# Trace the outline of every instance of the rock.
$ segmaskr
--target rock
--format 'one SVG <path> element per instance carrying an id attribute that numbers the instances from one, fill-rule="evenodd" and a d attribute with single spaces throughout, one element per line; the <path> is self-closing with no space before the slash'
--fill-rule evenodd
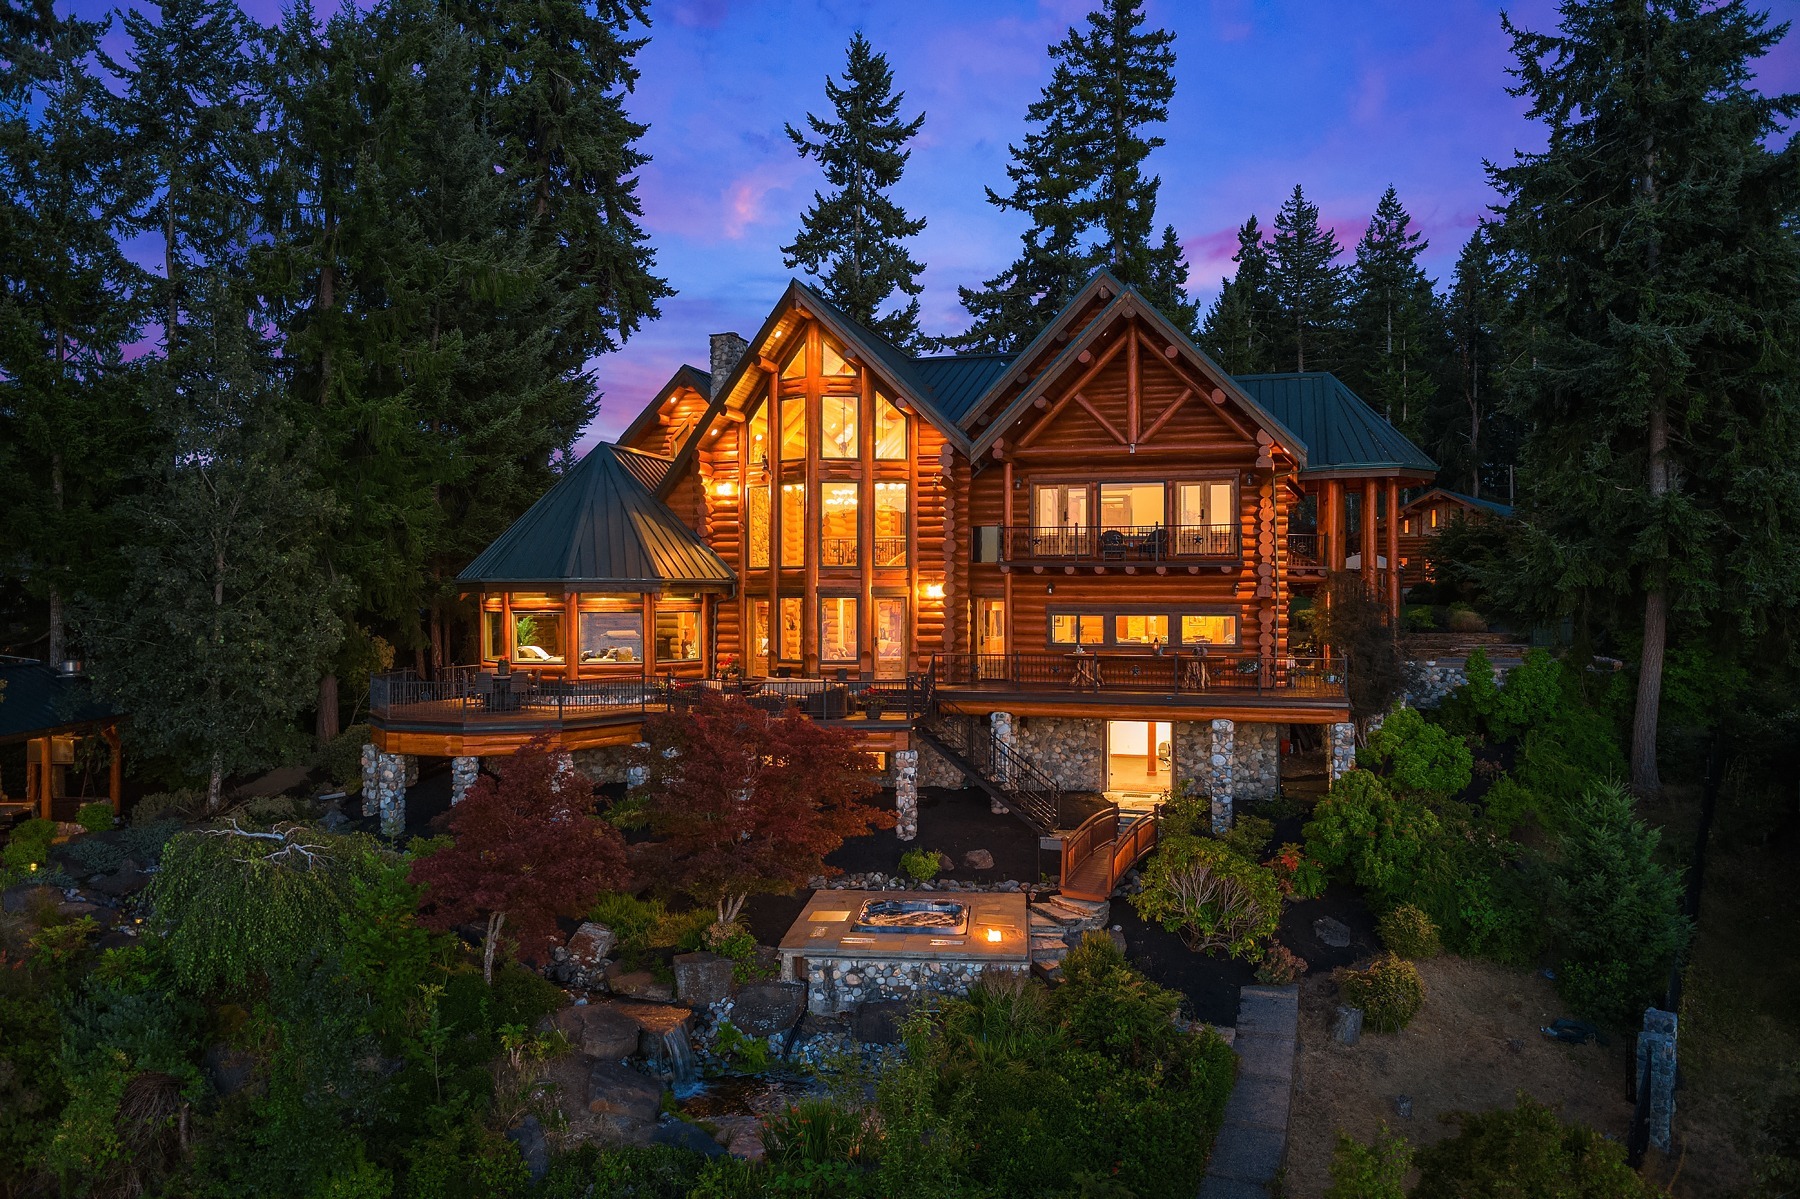
<path id="1" fill-rule="evenodd" d="M 1108 935 L 1113 944 L 1121 954 L 1127 953 L 1127 946 L 1125 937 L 1121 929 L 1116 927 L 1108 930 Z"/>
<path id="2" fill-rule="evenodd" d="M 1350 946 L 1352 938 L 1351 930 L 1342 922 L 1330 917 L 1320 917 L 1313 922 L 1313 931 L 1323 945 L 1332 948 L 1342 949 Z"/>
<path id="3" fill-rule="evenodd" d="M 713 1116 L 707 1121 L 715 1128 L 715 1137 L 732 1156 L 747 1160 L 761 1160 L 765 1155 L 761 1120 L 752 1115 Z"/>
<path id="4" fill-rule="evenodd" d="M 938 852 L 938 864 L 940 872 L 948 872 L 953 871 L 956 867 L 956 862 L 948 853 Z"/>
<path id="5" fill-rule="evenodd" d="M 352 822 L 335 803 L 327 806 L 319 820 L 319 824 L 328 832 L 336 832 Z M 538 1131 L 540 1141 L 542 1137 L 541 1125 Z M 540 1175 L 533 1174 L 534 1180 Z"/>
<path id="6" fill-rule="evenodd" d="M 616 963 L 606 969 L 605 980 L 608 988 L 613 994 L 651 1002 L 668 1003 L 674 1000 L 674 989 L 673 984 L 659 981 L 648 971 L 625 971 Z"/>
<path id="7" fill-rule="evenodd" d="M 701 952 L 676 955 L 672 963 L 675 976 L 675 995 L 681 1003 L 695 1007 L 706 1006 L 729 997 L 731 993 L 734 964 L 731 959 L 712 953 Z"/>
<path id="8" fill-rule="evenodd" d="M 992 853 L 984 849 L 973 849 L 965 852 L 962 856 L 962 861 L 965 868 L 972 870 L 986 870 L 993 869 L 995 864 Z"/>
<path id="9" fill-rule="evenodd" d="M 25 913 L 40 905 L 55 905 L 61 902 L 62 896 L 60 891 L 48 886 L 27 883 L 13 886 L 0 893 L 0 909 L 7 913 Z"/>
<path id="10" fill-rule="evenodd" d="M 766 981 L 747 984 L 738 991 L 731 1021 L 743 1032 L 756 1036 L 766 1036 L 790 1030 L 800 1018 L 806 1006 L 806 986 L 797 982 Z"/>
<path id="11" fill-rule="evenodd" d="M 517 1146 L 524 1160 L 531 1180 L 534 1184 L 542 1181 L 549 1169 L 549 1150 L 543 1127 L 535 1115 L 527 1114 L 519 1123 L 504 1135 Z"/>
<path id="12" fill-rule="evenodd" d="M 727 1156 L 728 1150 L 696 1125 L 681 1119 L 673 1119 L 659 1125 L 652 1136 L 652 1143 L 678 1148 L 710 1157 Z"/>
<path id="13" fill-rule="evenodd" d="M 908 1004 L 901 1000 L 865 1001 L 856 1010 L 854 1024 L 856 1041 L 865 1044 L 892 1045 L 900 1042 L 900 1023 L 906 1012 Z"/>
<path id="14" fill-rule="evenodd" d="M 202 1058 L 202 1067 L 220 1096 L 228 1097 L 239 1092 L 249 1085 L 254 1075 L 256 1060 L 250 1053 L 235 1049 L 222 1042 L 216 1042 L 207 1048 Z"/>
<path id="15" fill-rule="evenodd" d="M 689 1009 L 669 1004 L 615 1002 L 609 1006 L 636 1025 L 639 1031 L 636 1053 L 648 1060 L 665 1061 L 668 1054 L 667 1041 L 672 1034 L 677 1034 L 685 1041 L 688 1037 L 692 1014 Z"/>
<path id="16" fill-rule="evenodd" d="M 141 891 L 149 882 L 149 876 L 139 869 L 135 863 L 128 860 L 123 866 L 112 874 L 101 876 L 89 884 L 89 889 L 110 897 L 119 898 Z"/>
<path id="17" fill-rule="evenodd" d="M 602 1061 L 594 1064 L 589 1073 L 587 1085 L 587 1106 L 591 1112 L 647 1122 L 655 1119 L 661 1107 L 664 1085 L 627 1066 L 612 1061 Z"/>
<path id="18" fill-rule="evenodd" d="M 589 970 L 600 968 L 604 959 L 609 957 L 617 943 L 616 935 L 606 926 L 592 922 L 583 922 L 570 937 L 567 943 L 568 957 L 579 966 Z"/>
<path id="19" fill-rule="evenodd" d="M 1364 1017 L 1363 1009 L 1341 1004 L 1337 1009 L 1333 1033 L 1334 1038 L 1338 1043 L 1348 1046 L 1354 1045 L 1359 1041 Z"/>
<path id="20" fill-rule="evenodd" d="M 599 1059 L 616 1061 L 638 1052 L 641 1025 L 627 1013 L 610 1004 L 589 1004 L 563 1008 L 549 1018 L 549 1023 L 564 1034 L 575 1050 Z"/>

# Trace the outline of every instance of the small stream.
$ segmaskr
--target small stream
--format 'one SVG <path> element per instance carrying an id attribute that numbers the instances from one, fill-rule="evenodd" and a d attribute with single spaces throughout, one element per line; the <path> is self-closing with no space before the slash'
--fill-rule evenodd
<path id="1" fill-rule="evenodd" d="M 826 1094 L 824 1086 L 817 1079 L 785 1074 L 769 1074 L 749 1076 L 728 1076 L 711 1079 L 696 1078 L 675 1088 L 675 1095 L 685 1115 L 703 1120 L 742 1115 L 764 1116 L 781 1111 L 803 1098 Z"/>

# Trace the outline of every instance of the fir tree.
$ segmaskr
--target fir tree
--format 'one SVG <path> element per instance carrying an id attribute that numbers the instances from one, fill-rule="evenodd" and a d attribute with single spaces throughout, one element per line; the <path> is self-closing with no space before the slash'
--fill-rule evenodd
<path id="1" fill-rule="evenodd" d="M 1201 346 L 1231 374 L 1267 373 L 1276 369 L 1273 353 L 1273 338 L 1277 312 L 1272 286 L 1268 247 L 1254 213 L 1238 231 L 1238 250 L 1232 260 L 1238 264 L 1234 278 L 1222 280 L 1220 295 L 1207 313 L 1199 338 Z"/>
<path id="2" fill-rule="evenodd" d="M 1026 114 L 1034 128 L 1021 145 L 1011 147 L 1010 194 L 987 191 L 989 203 L 1030 217 L 1019 258 L 979 289 L 959 288 L 962 303 L 974 319 L 969 330 L 951 343 L 964 348 L 1004 350 L 1022 347 L 1065 306 L 1095 267 L 1106 266 L 1125 283 L 1141 288 L 1175 322 L 1191 332 L 1195 313 L 1183 293 L 1188 273 L 1174 229 L 1165 225 L 1158 243 L 1155 207 L 1161 179 L 1144 171 L 1146 158 L 1165 141 L 1143 129 L 1166 120 L 1175 85 L 1173 33 L 1146 29 L 1141 0 L 1106 0 L 1087 17 L 1085 32 L 1073 28 L 1051 49 L 1053 76 Z"/>
<path id="3" fill-rule="evenodd" d="M 1547 129 L 1547 146 L 1491 173 L 1506 203 L 1498 240 L 1519 269 L 1518 350 L 1508 379 L 1509 401 L 1529 430 L 1521 473 L 1530 539 L 1504 581 L 1521 604 L 1548 592 L 1563 610 L 1583 608 L 1640 646 L 1631 754 L 1632 785 L 1643 794 L 1660 789 L 1657 750 L 1663 666 L 1671 631 L 1752 638 L 1790 615 L 1800 583 L 1800 472 L 1792 452 L 1800 419 L 1800 290 L 1795 198 L 1800 192 L 1800 149 L 1792 140 L 1778 153 L 1764 144 L 1800 111 L 1800 96 L 1764 96 L 1751 85 L 1751 66 L 1788 32 L 1739 2 L 1589 5 L 1564 0 L 1559 31 L 1540 35 L 1506 22 L 1517 61 L 1515 90 Z"/>
<path id="4" fill-rule="evenodd" d="M 1508 301 L 1502 264 L 1495 250 L 1491 226 L 1480 223 L 1459 254 L 1444 310 L 1451 348 L 1450 375 L 1454 400 L 1437 408 L 1444 418 L 1439 436 L 1433 439 L 1439 459 L 1449 472 L 1462 476 L 1467 493 L 1480 498 L 1488 465 L 1510 463 L 1516 448 L 1515 422 L 1499 408 L 1498 376 Z"/>
<path id="5" fill-rule="evenodd" d="M 1349 280 L 1347 382 L 1407 435 L 1417 437 L 1437 386 L 1433 374 L 1443 343 L 1441 316 L 1433 285 L 1418 262 L 1428 245 L 1390 186 L 1385 192 L 1356 248 Z"/>
<path id="6" fill-rule="evenodd" d="M 885 56 L 874 52 L 860 31 L 850 41 L 843 85 L 828 77 L 825 89 L 836 119 L 831 121 L 808 113 L 807 124 L 817 141 L 789 124 L 785 130 L 802 158 L 816 158 L 832 191 L 828 196 L 816 192 L 793 243 L 783 248 L 784 262 L 819 278 L 824 295 L 852 318 L 908 351 L 926 348 L 918 326 L 921 266 L 902 243 L 925 229 L 925 219 L 909 217 L 888 193 L 899 181 L 911 153 L 905 146 L 923 126 L 923 113 L 908 121 L 898 116 L 905 94 L 893 91 L 893 75 Z M 901 309 L 881 314 L 896 291 L 909 298 Z"/>
<path id="7" fill-rule="evenodd" d="M 1336 262 L 1341 251 L 1333 231 L 1320 226 L 1318 208 L 1307 200 L 1299 184 L 1278 213 L 1269 255 L 1271 284 L 1276 306 L 1275 360 L 1285 369 L 1290 362 L 1294 371 L 1308 370 L 1308 353 L 1312 355 L 1311 370 L 1330 369 L 1337 351 L 1344 314 L 1344 271 Z"/>

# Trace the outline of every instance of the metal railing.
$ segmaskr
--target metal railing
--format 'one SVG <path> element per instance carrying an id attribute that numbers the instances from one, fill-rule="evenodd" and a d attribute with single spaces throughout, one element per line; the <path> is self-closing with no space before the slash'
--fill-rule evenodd
<path id="1" fill-rule="evenodd" d="M 926 681 L 928 703 L 918 727 L 927 736 L 942 744 L 1001 792 L 1003 802 L 1017 816 L 1041 835 L 1049 835 L 1057 827 L 1063 788 L 1015 748 L 995 739 L 987 722 L 961 717 L 945 717 L 930 701 L 934 685 Z"/>
<path id="2" fill-rule="evenodd" d="M 907 562 L 907 538 L 903 537 L 877 537 L 874 541 L 874 565 L 878 567 L 888 567 L 905 566 Z"/>
<path id="3" fill-rule="evenodd" d="M 1054 691 L 1139 691 L 1176 695 L 1226 692 L 1336 698 L 1345 694 L 1341 664 L 1329 664 L 1324 659 L 1287 657 L 1275 658 L 1171 651 L 1163 655 L 1088 653 L 935 654 L 929 667 L 935 686 L 975 690 Z"/>
<path id="4" fill-rule="evenodd" d="M 1286 543 L 1290 565 L 1296 567 L 1317 567 L 1321 565 L 1320 550 L 1320 539 L 1318 533 L 1289 533 L 1286 538 Z"/>
<path id="5" fill-rule="evenodd" d="M 858 538 L 854 536 L 848 537 L 821 537 L 821 561 L 824 566 L 856 566 L 858 562 Z"/>
<path id="6" fill-rule="evenodd" d="M 1103 562 L 1159 562 L 1196 558 L 1235 558 L 1241 556 L 1242 534 L 1237 524 L 1087 527 L 1001 526 L 1000 561 L 1067 560 Z"/>

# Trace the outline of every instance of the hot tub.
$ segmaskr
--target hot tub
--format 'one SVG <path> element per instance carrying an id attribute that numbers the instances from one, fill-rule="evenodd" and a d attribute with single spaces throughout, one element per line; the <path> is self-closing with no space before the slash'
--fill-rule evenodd
<path id="1" fill-rule="evenodd" d="M 966 934 L 968 926 L 968 908 L 964 903 L 947 900 L 894 899 L 877 899 L 864 902 L 858 911 L 854 923 L 855 931 L 871 933 L 941 933 Z"/>

